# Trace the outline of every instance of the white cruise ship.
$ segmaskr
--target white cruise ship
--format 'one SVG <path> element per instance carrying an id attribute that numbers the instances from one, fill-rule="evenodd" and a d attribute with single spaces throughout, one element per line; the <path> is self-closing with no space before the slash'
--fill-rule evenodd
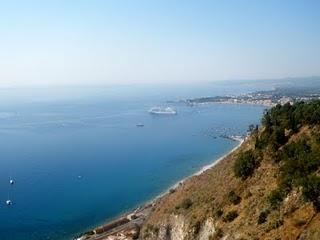
<path id="1" fill-rule="evenodd" d="M 176 115 L 177 113 L 178 112 L 174 109 L 170 107 L 154 107 L 149 110 L 149 113 L 153 114 L 166 115 Z"/>

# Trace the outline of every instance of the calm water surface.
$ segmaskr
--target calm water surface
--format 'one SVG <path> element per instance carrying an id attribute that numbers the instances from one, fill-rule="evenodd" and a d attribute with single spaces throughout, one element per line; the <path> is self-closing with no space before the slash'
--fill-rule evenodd
<path id="1" fill-rule="evenodd" d="M 7 240 L 30 239 L 69 239 L 76 234 L 105 221 L 154 197 L 179 180 L 195 172 L 233 148 L 238 143 L 218 137 L 222 134 L 244 134 L 250 123 L 258 123 L 264 107 L 260 106 L 210 104 L 191 107 L 175 101 L 190 97 L 245 93 L 256 88 L 246 85 L 236 86 L 209 84 L 198 86 L 123 86 L 92 88 L 72 88 L 4 89 L 0 90 L 0 221 L 0 239 Z M 152 116 L 146 110 L 158 105 L 175 107 L 179 113 L 175 116 Z M 8 207 L 4 204 L 9 197 L 13 202 L 13 206 Z M 10 177 L 16 181 L 15 185 L 9 186 Z M 139 123 L 143 123 L 145 127 L 135 127 Z"/>

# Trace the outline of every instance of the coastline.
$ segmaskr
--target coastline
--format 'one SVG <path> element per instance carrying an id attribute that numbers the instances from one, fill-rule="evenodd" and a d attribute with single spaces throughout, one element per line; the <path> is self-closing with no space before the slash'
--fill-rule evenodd
<path id="1" fill-rule="evenodd" d="M 206 171 L 212 168 L 220 162 L 229 155 L 236 151 L 242 144 L 243 143 L 245 139 L 243 138 L 232 138 L 236 141 L 238 141 L 238 144 L 228 152 L 222 156 L 217 159 L 217 160 L 210 164 L 203 167 L 202 169 L 191 176 L 190 177 L 196 176 L 200 175 Z"/>
<path id="2" fill-rule="evenodd" d="M 79 235 L 72 239 L 79 240 L 94 240 L 103 239 L 109 236 L 126 236 L 139 235 L 140 227 L 143 223 L 145 219 L 150 213 L 157 202 L 173 192 L 186 181 L 196 176 L 200 175 L 216 166 L 216 165 L 238 149 L 246 139 L 241 137 L 236 136 L 232 136 L 228 139 L 238 142 L 236 146 L 226 153 L 220 157 L 215 160 L 211 163 L 204 166 L 198 171 L 189 176 L 185 177 L 174 184 L 166 190 L 153 198 L 151 200 L 147 200 L 139 206 L 132 210 L 129 210 L 123 213 L 111 220 L 102 225 L 98 226 L 93 230 Z M 138 239 L 137 237 L 132 239 Z"/>
<path id="3" fill-rule="evenodd" d="M 211 163 L 204 166 L 199 170 L 191 175 L 184 178 L 173 185 L 166 190 L 165 191 L 154 198 L 153 199 L 153 200 L 146 202 L 148 203 L 149 202 L 149 204 L 155 202 L 159 199 L 170 193 L 171 190 L 174 190 L 182 184 L 187 180 L 195 176 L 198 176 L 202 174 L 208 170 L 212 168 L 220 162 L 229 155 L 236 151 L 242 144 L 243 143 L 245 139 L 244 138 L 236 137 L 229 137 L 234 140 L 238 142 L 238 144 L 229 151 Z"/>
<path id="4" fill-rule="evenodd" d="M 276 106 L 276 103 L 263 103 L 247 102 L 235 102 L 221 101 L 218 101 L 214 102 L 207 102 L 191 103 L 195 105 L 200 105 L 217 104 L 226 104 L 243 105 L 260 106 L 267 107 L 271 107 Z"/>

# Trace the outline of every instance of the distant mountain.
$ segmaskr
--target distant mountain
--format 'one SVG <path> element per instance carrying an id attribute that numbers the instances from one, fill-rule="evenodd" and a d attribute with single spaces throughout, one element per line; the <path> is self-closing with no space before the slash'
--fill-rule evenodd
<path id="1" fill-rule="evenodd" d="M 225 85 L 232 84 L 251 85 L 259 87 L 263 90 L 280 89 L 286 89 L 290 88 L 295 89 L 309 89 L 316 88 L 318 91 L 320 88 L 320 76 L 312 76 L 308 77 L 290 77 L 286 78 L 266 79 L 252 79 L 248 80 L 244 79 L 237 80 L 221 81 L 215 82 L 215 84 L 217 83 Z"/>

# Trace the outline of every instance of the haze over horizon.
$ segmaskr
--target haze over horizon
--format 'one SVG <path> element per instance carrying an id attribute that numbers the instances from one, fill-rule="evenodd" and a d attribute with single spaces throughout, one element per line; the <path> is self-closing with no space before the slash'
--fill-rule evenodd
<path id="1" fill-rule="evenodd" d="M 279 78 L 301 76 L 320 76 L 319 48 L 320 38 L 320 2 L 315 0 L 303 1 L 294 0 L 278 1 L 274 0 L 266 2 L 248 0 L 215 2 L 207 0 L 195 1 L 127 1 L 123 0 L 115 1 L 41 1 L 39 0 L 2 2 L 0 12 L 0 86 L 57 85 L 80 85 L 182 82 L 186 83 L 230 79 L 254 79 Z"/>

